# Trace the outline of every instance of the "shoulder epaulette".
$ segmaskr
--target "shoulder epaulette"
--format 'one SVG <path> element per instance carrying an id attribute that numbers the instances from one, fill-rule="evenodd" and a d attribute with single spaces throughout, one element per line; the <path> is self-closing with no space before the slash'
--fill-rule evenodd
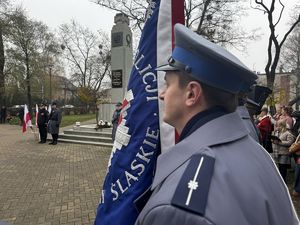
<path id="1" fill-rule="evenodd" d="M 201 154 L 197 154 L 192 156 L 188 165 L 183 174 L 172 199 L 171 204 L 184 209 L 204 216 L 208 195 L 210 185 L 213 174 L 214 168 L 215 159 L 209 156 Z"/>

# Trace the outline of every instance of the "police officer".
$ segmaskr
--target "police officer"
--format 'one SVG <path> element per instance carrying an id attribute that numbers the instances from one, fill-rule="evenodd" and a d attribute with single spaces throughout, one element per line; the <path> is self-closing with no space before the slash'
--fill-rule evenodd
<path id="1" fill-rule="evenodd" d="M 39 143 L 41 144 L 46 143 L 47 135 L 47 125 L 49 118 L 49 113 L 46 109 L 46 104 L 44 103 L 42 103 L 38 112 L 38 115 L 37 122 L 40 135 L 40 139 Z"/>
<path id="2" fill-rule="evenodd" d="M 5 124 L 7 115 L 6 106 L 2 106 L 0 112 L 0 123 L 1 123 Z"/>
<path id="3" fill-rule="evenodd" d="M 112 131 L 112 139 L 114 142 L 116 133 L 117 130 L 119 117 L 121 112 L 122 107 L 122 103 L 120 102 L 118 102 L 115 106 L 115 110 L 112 117 L 112 121 L 111 121 L 113 126 Z"/>
<path id="4" fill-rule="evenodd" d="M 168 65 L 157 68 L 166 72 L 165 77 L 166 85 L 160 96 L 165 105 L 163 120 L 176 128 L 180 135 L 180 141 L 173 148 L 158 157 L 156 172 L 151 188 L 153 192 L 136 221 L 136 225 L 160 225 L 164 224 L 197 225 L 281 225 L 286 224 L 295 225 L 299 223 L 286 186 L 280 177 L 275 165 L 268 154 L 250 135 L 236 111 L 237 104 L 237 96 L 239 92 L 246 92 L 255 82 L 256 76 L 236 58 L 224 49 L 206 40 L 182 25 L 176 24 L 175 29 L 175 47 Z"/>
<path id="5" fill-rule="evenodd" d="M 255 102 L 250 99 L 246 98 L 243 94 L 239 96 L 238 103 L 239 101 L 236 111 L 239 115 L 243 122 L 245 126 L 248 130 L 251 137 L 259 143 L 260 142 L 259 138 L 260 134 L 258 129 L 254 123 L 253 118 L 254 117 L 251 117 L 248 110 L 246 106 L 246 103 L 256 105 L 256 107 L 260 106 Z"/>
<path id="6" fill-rule="evenodd" d="M 59 127 L 61 122 L 61 113 L 59 109 L 57 107 L 57 103 L 55 102 L 54 101 L 51 105 L 51 112 L 49 118 L 48 127 L 48 131 L 52 136 L 52 142 L 48 143 L 51 145 L 56 145 L 57 143 L 59 131 Z"/>

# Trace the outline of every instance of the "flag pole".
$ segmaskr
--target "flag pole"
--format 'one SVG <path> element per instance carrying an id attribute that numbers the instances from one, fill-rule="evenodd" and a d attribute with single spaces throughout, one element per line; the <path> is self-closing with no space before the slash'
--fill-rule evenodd
<path id="1" fill-rule="evenodd" d="M 34 130 L 33 127 L 32 126 L 30 127 L 36 141 L 40 140 L 39 139 L 38 135 L 37 134 L 37 129 L 35 128 Z"/>

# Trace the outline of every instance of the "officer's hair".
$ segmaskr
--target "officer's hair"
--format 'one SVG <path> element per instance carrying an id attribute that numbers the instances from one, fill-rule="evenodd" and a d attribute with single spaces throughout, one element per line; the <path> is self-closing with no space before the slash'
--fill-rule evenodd
<path id="1" fill-rule="evenodd" d="M 224 108 L 229 112 L 233 112 L 236 110 L 238 103 L 238 95 L 230 93 L 226 91 L 221 90 L 206 84 L 205 84 L 186 73 L 182 71 L 178 72 L 179 82 L 179 87 L 182 88 L 186 87 L 189 82 L 194 81 L 200 83 L 202 90 L 203 88 L 204 97 L 208 106 L 208 107 L 219 106 L 223 107 Z"/>

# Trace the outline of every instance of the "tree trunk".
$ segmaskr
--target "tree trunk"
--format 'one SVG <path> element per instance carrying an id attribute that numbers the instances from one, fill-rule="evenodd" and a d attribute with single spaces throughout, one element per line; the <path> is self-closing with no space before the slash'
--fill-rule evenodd
<path id="1" fill-rule="evenodd" d="M 300 81 L 299 77 L 300 73 L 299 75 L 299 71 L 297 68 L 296 73 L 296 96 L 299 96 L 299 85 Z M 297 100 L 296 105 L 296 109 L 298 112 L 299 108 L 299 104 Z"/>
<path id="2" fill-rule="evenodd" d="M 3 37 L 2 26 L 0 22 L 0 106 L 6 105 L 5 104 L 5 86 L 4 69 L 5 61 L 4 48 Z"/>
<path id="3" fill-rule="evenodd" d="M 275 78 L 275 73 L 276 72 L 272 73 L 272 69 L 270 72 L 269 69 L 265 69 L 266 76 L 267 80 L 267 87 L 271 89 L 272 90 L 273 90 Z"/>
<path id="4" fill-rule="evenodd" d="M 202 25 L 205 20 L 206 12 L 207 12 L 207 8 L 211 2 L 211 0 L 206 0 L 204 4 L 204 7 L 201 15 L 199 24 L 197 28 L 197 32 L 198 34 L 202 34 L 203 30 L 202 32 Z"/>
<path id="5" fill-rule="evenodd" d="M 296 96 L 299 96 L 300 92 L 299 88 L 300 82 L 300 57 L 298 53 L 297 57 L 297 61 L 296 65 L 297 67 L 295 71 L 296 75 Z M 299 110 L 299 103 L 297 100 L 296 105 L 296 110 Z"/>

